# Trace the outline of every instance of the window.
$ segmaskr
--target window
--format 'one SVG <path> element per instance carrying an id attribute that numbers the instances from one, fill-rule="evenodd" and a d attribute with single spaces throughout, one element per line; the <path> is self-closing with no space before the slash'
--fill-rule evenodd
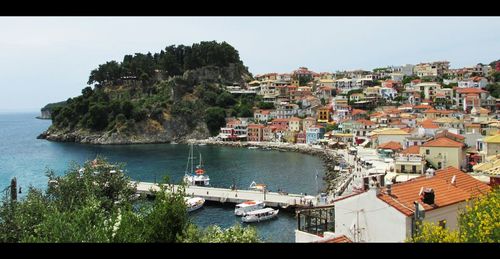
<path id="1" fill-rule="evenodd" d="M 443 228 L 446 228 L 446 220 L 440 220 L 439 222 L 439 226 Z"/>
<path id="2" fill-rule="evenodd" d="M 442 169 L 442 163 L 440 162 L 438 162 L 438 169 Z"/>
<path id="3" fill-rule="evenodd" d="M 430 150 L 428 149 L 426 149 L 426 155 L 430 155 Z"/>

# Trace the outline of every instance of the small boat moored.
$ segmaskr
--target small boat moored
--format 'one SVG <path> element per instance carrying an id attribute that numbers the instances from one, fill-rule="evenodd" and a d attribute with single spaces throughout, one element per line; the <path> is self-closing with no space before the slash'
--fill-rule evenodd
<path id="1" fill-rule="evenodd" d="M 265 207 L 265 203 L 262 201 L 257 201 L 249 200 L 251 201 L 246 201 L 242 203 L 236 205 L 235 210 L 234 212 L 236 216 L 243 216 L 252 211 L 262 209 Z"/>
<path id="2" fill-rule="evenodd" d="M 188 162 L 186 168 L 185 175 L 183 179 L 184 182 L 189 186 L 209 186 L 209 180 L 210 180 L 209 176 L 205 174 L 205 170 L 203 168 L 201 154 L 200 152 L 200 158 L 199 165 L 196 166 L 196 170 L 194 170 L 193 159 L 194 161 L 193 150 L 193 144 L 190 144 L 190 150 L 188 158 Z M 189 167 L 190 165 L 190 169 L 189 171 Z"/>
<path id="3" fill-rule="evenodd" d="M 258 222 L 270 219 L 276 217 L 279 211 L 278 209 L 269 208 L 265 208 L 263 209 L 255 210 L 247 213 L 247 214 L 242 217 L 242 221 L 246 223 L 257 222 Z"/>
<path id="4" fill-rule="evenodd" d="M 190 212 L 196 210 L 200 208 L 204 205 L 205 201 L 205 199 L 198 197 L 188 198 L 190 197 L 185 197 L 185 202 L 187 207 L 187 211 Z"/>

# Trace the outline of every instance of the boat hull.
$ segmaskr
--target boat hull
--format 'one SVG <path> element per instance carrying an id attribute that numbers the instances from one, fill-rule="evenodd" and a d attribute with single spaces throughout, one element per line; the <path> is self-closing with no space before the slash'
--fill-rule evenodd
<path id="1" fill-rule="evenodd" d="M 249 212 L 260 209 L 262 209 L 265 207 L 265 203 L 258 203 L 260 204 L 255 204 L 255 206 L 244 207 L 240 208 L 236 208 L 234 212 L 235 215 L 238 216 L 244 216 Z"/>
<path id="2" fill-rule="evenodd" d="M 205 199 L 201 198 L 185 198 L 186 200 L 187 212 L 191 212 L 199 209 L 202 208 L 205 202 Z"/>
<path id="3" fill-rule="evenodd" d="M 243 216 L 242 218 L 242 222 L 247 223 L 259 222 L 269 220 L 273 218 L 277 217 L 279 210 L 276 210 L 271 213 L 271 214 L 263 216 L 247 215 Z"/>

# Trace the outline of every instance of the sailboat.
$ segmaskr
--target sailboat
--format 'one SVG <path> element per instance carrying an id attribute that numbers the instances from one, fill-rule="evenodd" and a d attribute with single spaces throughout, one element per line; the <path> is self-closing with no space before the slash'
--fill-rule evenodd
<path id="1" fill-rule="evenodd" d="M 208 175 L 205 175 L 205 171 L 202 166 L 202 161 L 201 152 L 200 154 L 200 158 L 199 165 L 197 165 L 195 170 L 194 163 L 193 149 L 193 145 L 191 142 L 190 146 L 190 150 L 189 153 L 188 160 L 185 172 L 184 181 L 187 184 L 191 186 L 208 186 L 209 184 L 209 180 L 210 180 Z"/>

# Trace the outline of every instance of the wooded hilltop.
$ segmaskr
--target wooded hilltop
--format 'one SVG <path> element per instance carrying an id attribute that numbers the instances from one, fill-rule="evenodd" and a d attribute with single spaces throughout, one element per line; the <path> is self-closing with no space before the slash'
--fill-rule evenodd
<path id="1" fill-rule="evenodd" d="M 55 106 L 50 113 L 53 125 L 38 137 L 50 140 L 100 144 L 160 143 L 174 141 L 183 141 L 190 138 L 202 139 L 214 135 L 225 122 L 225 116 L 252 116 L 252 108 L 259 100 L 252 96 L 236 98 L 223 88 L 228 85 L 242 85 L 253 80 L 252 76 L 241 60 L 238 51 L 226 42 L 206 41 L 187 46 L 181 45 L 171 45 L 157 53 L 125 55 L 122 62 L 110 61 L 100 65 L 89 73 L 88 86 L 83 89 L 80 96 L 68 99 L 63 105 Z"/>

